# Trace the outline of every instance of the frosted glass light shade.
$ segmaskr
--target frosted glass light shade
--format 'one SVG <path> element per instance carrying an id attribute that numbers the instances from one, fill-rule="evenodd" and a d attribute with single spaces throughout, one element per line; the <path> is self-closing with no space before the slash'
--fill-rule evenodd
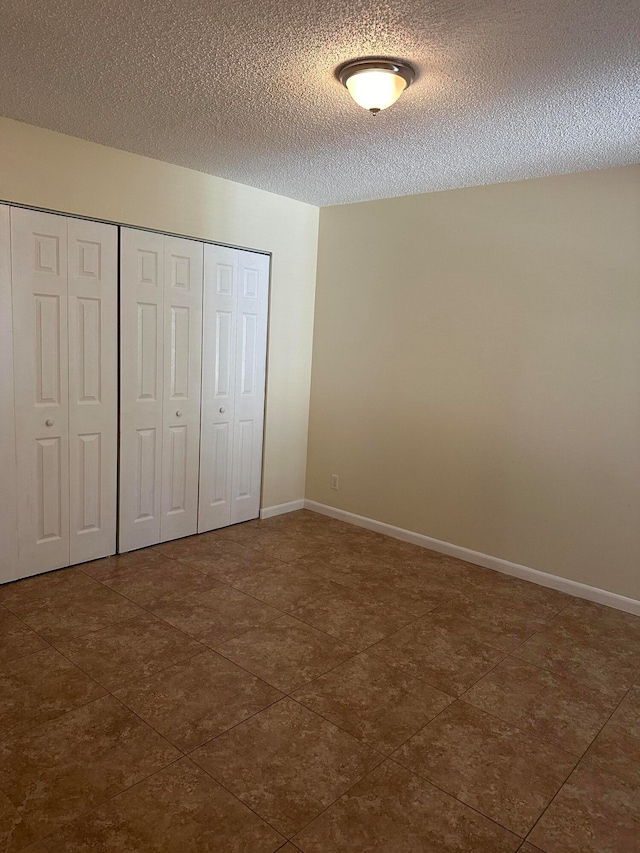
<path id="1" fill-rule="evenodd" d="M 355 102 L 365 109 L 377 112 L 391 106 L 399 97 L 407 86 L 406 80 L 391 71 L 385 70 L 364 70 L 354 74 L 346 80 L 347 88 Z"/>
<path id="2" fill-rule="evenodd" d="M 374 115 L 392 105 L 402 93 L 415 80 L 415 71 L 411 65 L 401 60 L 378 57 L 370 57 L 346 62 L 336 69 L 336 77 L 347 89 L 356 103 Z"/>

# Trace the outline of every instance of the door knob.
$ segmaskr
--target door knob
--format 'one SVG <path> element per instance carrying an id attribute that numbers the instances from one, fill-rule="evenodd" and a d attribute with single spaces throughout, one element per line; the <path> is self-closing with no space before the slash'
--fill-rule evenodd
<path id="1" fill-rule="evenodd" d="M 54 420 L 52 419 L 47 419 L 45 422 L 46 426 L 48 427 L 52 427 L 54 424 Z"/>
<path id="2" fill-rule="evenodd" d="M 221 413 L 225 413 L 225 409 L 224 407 L 220 407 L 219 412 Z"/>
<path id="3" fill-rule="evenodd" d="M 183 412 L 181 411 L 183 410 L 177 410 L 176 413 L 176 417 L 182 417 Z"/>

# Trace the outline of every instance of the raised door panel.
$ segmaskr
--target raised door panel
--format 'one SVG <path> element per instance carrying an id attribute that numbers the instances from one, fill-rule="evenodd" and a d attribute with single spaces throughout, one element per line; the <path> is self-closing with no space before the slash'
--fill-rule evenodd
<path id="1" fill-rule="evenodd" d="M 267 325 L 269 282 L 269 256 L 246 251 L 239 251 L 236 332 L 234 432 L 231 523 L 237 523 L 258 517 L 260 508 L 264 413 L 266 366 Z"/>
<path id="2" fill-rule="evenodd" d="M 162 476 L 162 511 L 160 539 L 164 541 L 197 533 L 200 436 L 203 261 L 203 244 L 197 241 L 166 236 L 164 246 L 164 416 Z"/>
<path id="3" fill-rule="evenodd" d="M 13 317 L 11 285 L 10 208 L 0 204 L 0 409 L 3 414 L 0 429 L 0 469 L 2 473 L 0 480 L 0 563 L 0 584 L 19 578 L 16 493 L 17 486 L 16 475 L 14 389 L 13 360 Z"/>
<path id="4" fill-rule="evenodd" d="M 12 207 L 11 224 L 13 326 L 20 334 L 14 336 L 14 363 L 19 573 L 21 577 L 68 565 L 70 556 L 69 515 L 68 369 L 67 278 L 67 218 Z"/>
<path id="5" fill-rule="evenodd" d="M 229 525 L 231 521 L 231 505 L 233 458 L 233 428 L 234 418 L 237 297 L 239 251 L 227 247 L 206 245 L 204 249 L 204 288 L 201 442 L 200 467 L 200 492 L 198 530 L 202 532 Z"/>
<path id="6" fill-rule="evenodd" d="M 116 540 L 117 430 L 117 296 L 117 227 L 83 220 L 68 219 L 68 260 L 69 280 L 68 303 L 69 335 L 69 443 L 70 503 L 70 563 L 78 563 L 115 553 Z"/>
<path id="7" fill-rule="evenodd" d="M 120 415 L 119 530 L 118 551 L 125 552 L 159 542 L 161 534 L 162 502 L 164 331 L 164 235 L 122 227 L 120 247 Z"/>

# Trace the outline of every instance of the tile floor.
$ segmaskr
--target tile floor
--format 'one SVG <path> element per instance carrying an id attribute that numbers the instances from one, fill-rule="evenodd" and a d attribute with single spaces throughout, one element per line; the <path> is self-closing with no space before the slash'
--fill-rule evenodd
<path id="1" fill-rule="evenodd" d="M 504 853 L 640 853 L 640 618 L 605 608 L 302 510 L 0 586 L 0 850 L 36 853 L 167 851 L 174 853 Z"/>

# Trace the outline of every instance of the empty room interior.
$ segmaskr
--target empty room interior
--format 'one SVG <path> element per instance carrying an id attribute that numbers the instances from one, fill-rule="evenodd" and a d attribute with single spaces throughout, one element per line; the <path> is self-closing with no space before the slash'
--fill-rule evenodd
<path id="1" fill-rule="evenodd" d="M 636 0 L 417 0 L 357 3 L 214 0 L 0 1 L 0 688 L 0 853 L 640 853 L 640 6 Z"/>

